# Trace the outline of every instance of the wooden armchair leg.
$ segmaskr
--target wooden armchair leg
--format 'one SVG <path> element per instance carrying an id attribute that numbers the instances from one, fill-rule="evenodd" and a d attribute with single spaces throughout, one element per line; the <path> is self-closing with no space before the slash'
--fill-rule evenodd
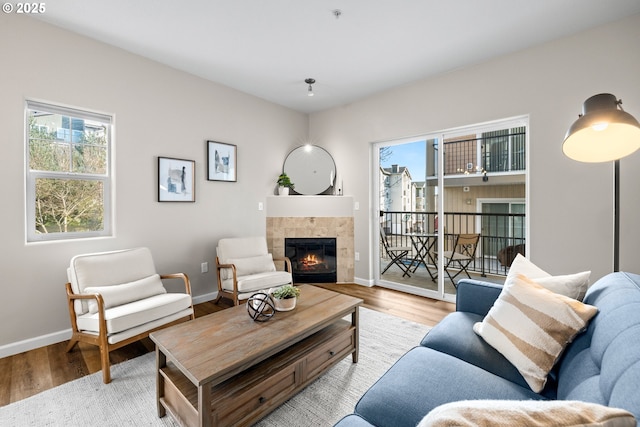
<path id="1" fill-rule="evenodd" d="M 73 348 L 73 347 L 80 341 L 72 337 L 69 342 L 66 348 L 66 352 L 70 352 Z"/>
<path id="2" fill-rule="evenodd" d="M 101 361 L 103 376 L 103 381 L 106 385 L 111 382 L 110 367 L 109 352 L 107 348 L 101 346 L 100 349 L 101 357 Z"/>

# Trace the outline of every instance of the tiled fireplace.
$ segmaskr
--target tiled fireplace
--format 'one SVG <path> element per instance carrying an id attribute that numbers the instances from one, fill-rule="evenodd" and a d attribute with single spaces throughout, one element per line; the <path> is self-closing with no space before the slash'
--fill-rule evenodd
<path id="1" fill-rule="evenodd" d="M 335 238 L 335 266 L 336 282 L 349 283 L 354 281 L 354 237 L 353 204 L 352 198 L 347 196 L 274 196 L 267 199 L 266 233 L 269 250 L 276 257 L 285 256 L 285 238 Z M 304 279 L 294 280 L 295 283 L 304 283 Z M 318 283 L 309 280 L 307 282 Z"/>
<path id="2" fill-rule="evenodd" d="M 337 281 L 337 267 L 336 238 L 326 237 L 314 237 L 306 238 L 285 238 L 285 254 L 291 261 L 294 283 L 332 283 Z"/>

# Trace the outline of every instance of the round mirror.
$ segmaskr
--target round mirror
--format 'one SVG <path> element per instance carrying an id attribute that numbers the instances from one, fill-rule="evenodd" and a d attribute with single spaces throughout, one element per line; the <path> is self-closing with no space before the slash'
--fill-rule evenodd
<path id="1" fill-rule="evenodd" d="M 306 145 L 297 148 L 290 152 L 285 160 L 283 170 L 288 175 L 295 186 L 294 191 L 303 195 L 317 195 L 325 192 L 335 183 L 336 171 L 335 162 L 330 154 L 322 148 L 314 145 Z"/>

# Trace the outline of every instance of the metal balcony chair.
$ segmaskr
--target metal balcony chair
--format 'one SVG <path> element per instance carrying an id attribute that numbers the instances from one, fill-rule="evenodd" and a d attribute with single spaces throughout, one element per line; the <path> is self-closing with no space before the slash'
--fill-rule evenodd
<path id="1" fill-rule="evenodd" d="M 410 277 L 409 270 L 411 265 L 407 266 L 403 261 L 411 250 L 411 246 L 391 246 L 387 238 L 387 236 L 381 224 L 380 227 L 380 234 L 384 249 L 387 255 L 391 260 L 383 270 L 380 274 L 383 274 L 394 264 L 398 266 L 403 272 L 403 277 Z"/>
<path id="2" fill-rule="evenodd" d="M 480 234 L 458 234 L 456 237 L 453 250 L 443 252 L 442 256 L 444 257 L 445 261 L 444 269 L 451 282 L 456 286 L 454 279 L 463 272 L 471 279 L 471 277 L 466 268 L 474 261 L 477 248 L 479 242 Z M 452 276 L 449 270 L 451 268 L 459 270 Z"/>

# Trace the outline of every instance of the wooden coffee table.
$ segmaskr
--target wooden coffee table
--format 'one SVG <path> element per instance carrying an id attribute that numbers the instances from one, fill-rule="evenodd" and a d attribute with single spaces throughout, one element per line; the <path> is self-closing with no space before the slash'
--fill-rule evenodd
<path id="1" fill-rule="evenodd" d="M 254 322 L 249 315 L 244 304 L 152 333 L 150 337 L 156 345 L 158 415 L 163 418 L 168 411 L 181 425 L 196 426 L 251 425 L 288 399 L 350 353 L 355 364 L 358 359 L 358 310 L 362 300 L 310 285 L 302 285 L 296 308 L 289 312 L 278 312 L 267 322 Z M 350 315 L 350 321 L 343 318 Z"/>

